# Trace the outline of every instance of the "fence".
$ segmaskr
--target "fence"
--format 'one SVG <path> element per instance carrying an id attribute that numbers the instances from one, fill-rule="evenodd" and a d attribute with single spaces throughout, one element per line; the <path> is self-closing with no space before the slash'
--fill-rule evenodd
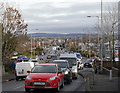
<path id="1" fill-rule="evenodd" d="M 120 77 L 120 73 L 119 75 L 120 71 L 118 68 L 112 67 L 112 71 L 113 77 Z"/>
<path id="2" fill-rule="evenodd" d="M 119 63 L 118 61 L 113 62 L 109 61 L 103 61 L 103 67 L 109 68 L 113 67 L 118 68 L 120 68 Z"/>
<path id="3" fill-rule="evenodd" d="M 108 74 L 109 76 L 109 80 L 112 80 L 112 70 L 106 69 L 108 68 L 103 67 L 103 69 L 102 73 L 104 74 Z"/>

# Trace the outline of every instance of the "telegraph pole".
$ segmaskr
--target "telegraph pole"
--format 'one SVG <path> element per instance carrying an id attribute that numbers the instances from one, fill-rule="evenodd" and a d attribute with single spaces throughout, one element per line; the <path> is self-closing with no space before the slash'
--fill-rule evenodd
<path id="1" fill-rule="evenodd" d="M 102 23 L 103 23 L 102 16 L 102 9 L 103 5 L 102 4 L 102 0 L 101 1 L 101 71 L 103 71 L 103 53 L 102 55 L 103 51 L 103 48 L 102 50 L 103 44 L 103 31 L 102 26 L 103 28 Z"/>
<path id="2" fill-rule="evenodd" d="M 32 32 L 31 34 L 31 59 L 32 57 Z"/>

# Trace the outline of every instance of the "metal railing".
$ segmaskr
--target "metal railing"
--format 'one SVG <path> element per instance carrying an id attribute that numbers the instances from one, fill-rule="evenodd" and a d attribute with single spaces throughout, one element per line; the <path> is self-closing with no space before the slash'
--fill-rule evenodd
<path id="1" fill-rule="evenodd" d="M 118 68 L 112 67 L 112 69 L 116 70 L 120 70 Z"/>
<path id="2" fill-rule="evenodd" d="M 109 72 L 109 80 L 112 80 L 112 70 L 110 70 L 104 67 L 102 67 L 103 69 Z"/>
<path id="3" fill-rule="evenodd" d="M 119 75 L 120 69 L 116 68 L 117 67 L 112 67 L 113 78 L 114 77 L 120 77 L 120 73 Z"/>

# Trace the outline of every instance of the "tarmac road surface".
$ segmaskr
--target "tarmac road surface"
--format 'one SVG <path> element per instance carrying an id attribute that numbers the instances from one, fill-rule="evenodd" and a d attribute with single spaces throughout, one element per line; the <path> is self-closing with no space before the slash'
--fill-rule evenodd
<path id="1" fill-rule="evenodd" d="M 10 93 L 13 92 L 11 93 L 15 92 L 18 93 L 16 92 L 20 91 L 24 93 L 25 92 L 24 87 L 24 80 L 20 80 L 20 81 L 13 80 L 13 81 L 4 82 L 2 85 L 2 89 L 3 93 L 5 92 L 6 93 Z M 65 84 L 64 88 L 61 88 L 59 92 L 59 93 L 65 91 L 85 91 L 85 82 L 83 78 L 79 75 L 78 74 L 78 79 L 77 80 L 73 80 L 71 84 Z M 53 90 L 35 90 L 36 91 L 32 90 L 30 91 L 32 92 L 36 92 L 37 91 L 37 93 L 41 92 L 42 91 L 48 91 L 48 92 Z"/>

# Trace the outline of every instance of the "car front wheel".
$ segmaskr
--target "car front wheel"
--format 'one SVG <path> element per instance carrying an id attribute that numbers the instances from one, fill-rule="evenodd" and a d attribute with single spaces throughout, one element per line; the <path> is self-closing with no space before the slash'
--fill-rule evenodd
<path id="1" fill-rule="evenodd" d="M 67 82 L 69 85 L 72 81 L 72 77 L 70 75 L 67 81 Z"/>
<path id="2" fill-rule="evenodd" d="M 30 88 L 25 88 L 26 93 L 27 92 L 30 92 Z"/>
<path id="3" fill-rule="evenodd" d="M 78 77 L 77 73 L 76 76 L 73 78 L 77 79 Z"/>
<path id="4" fill-rule="evenodd" d="M 59 87 L 55 88 L 55 90 L 57 93 L 60 89 L 60 83 L 58 81 L 58 86 Z"/>
<path id="5" fill-rule="evenodd" d="M 19 79 L 18 75 L 17 77 L 16 75 L 16 81 L 20 80 Z"/>
<path id="6" fill-rule="evenodd" d="M 72 82 L 72 77 L 71 75 L 70 81 Z"/>
<path id="7" fill-rule="evenodd" d="M 62 89 L 64 86 L 64 79 L 61 86 Z"/>

